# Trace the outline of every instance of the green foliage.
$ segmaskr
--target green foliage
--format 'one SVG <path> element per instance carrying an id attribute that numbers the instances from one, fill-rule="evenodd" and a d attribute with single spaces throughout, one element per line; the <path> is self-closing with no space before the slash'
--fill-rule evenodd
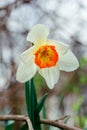
<path id="1" fill-rule="evenodd" d="M 46 119 L 46 111 L 44 106 L 43 105 L 42 112 L 42 118 Z M 45 124 L 41 124 L 41 126 L 42 130 L 46 130 L 46 125 Z"/>
<path id="2" fill-rule="evenodd" d="M 80 110 L 82 104 L 84 100 L 83 96 L 79 96 L 76 102 L 74 102 L 72 106 L 73 108 L 76 112 L 78 114 Z"/>
<path id="3" fill-rule="evenodd" d="M 37 105 L 37 109 L 38 113 L 40 112 L 43 106 L 47 96 L 47 92 L 41 99 Z"/>
<path id="4" fill-rule="evenodd" d="M 84 101 L 84 99 L 82 95 L 81 90 L 84 89 L 85 86 L 86 88 L 87 84 L 86 86 L 87 82 L 87 74 L 86 76 L 87 68 L 87 58 L 83 57 L 80 59 L 80 66 L 78 70 L 66 85 L 65 87 L 64 85 L 63 93 L 66 94 L 71 94 L 69 93 L 77 94 L 77 98 L 78 97 L 76 102 L 74 102 L 73 106 L 72 104 L 73 109 L 76 113 L 76 116 L 75 121 L 76 125 L 77 125 L 82 128 L 84 128 L 84 130 L 86 130 L 87 128 L 86 126 L 85 128 L 85 126 L 87 122 L 87 117 L 85 117 L 82 113 L 82 105 Z M 78 96 L 79 94 L 79 98 Z"/>
<path id="5" fill-rule="evenodd" d="M 40 118 L 39 113 L 42 109 L 44 105 L 45 99 L 46 101 L 47 94 L 45 94 L 39 102 L 38 104 L 37 99 L 37 97 L 34 84 L 33 79 L 29 80 L 31 81 L 25 83 L 25 92 L 26 102 L 28 115 L 31 120 L 32 123 L 35 130 L 41 130 L 40 122 Z M 24 124 L 21 128 L 20 130 L 27 130 L 28 128 L 27 124 Z"/>
<path id="6" fill-rule="evenodd" d="M 44 84 L 45 86 L 45 81 L 43 77 L 38 73 L 36 73 L 35 77 L 34 75 L 34 80 L 35 86 L 36 88 L 40 87 L 41 88 Z"/>
<path id="7" fill-rule="evenodd" d="M 73 105 L 73 109 L 75 110 L 76 114 L 75 123 L 76 121 L 79 126 L 80 127 L 84 128 L 86 124 L 87 120 L 87 118 L 83 115 L 81 113 L 81 106 L 84 100 L 83 96 L 80 96 L 77 100 Z"/>
<path id="8" fill-rule="evenodd" d="M 83 74 L 82 73 L 79 79 L 81 84 L 83 84 L 87 83 L 87 75 L 83 76 L 85 75 Z"/>
<path id="9" fill-rule="evenodd" d="M 26 103 L 27 107 L 28 115 L 32 121 L 33 125 L 35 125 L 35 121 L 34 120 L 35 116 L 35 112 L 37 104 L 37 99 L 34 87 L 33 80 L 32 78 L 30 81 L 25 83 L 25 89 Z"/>
<path id="10" fill-rule="evenodd" d="M 73 81 L 73 78 L 71 82 L 70 80 L 64 87 L 63 90 L 62 90 L 65 95 L 72 93 L 77 94 L 81 93 L 80 92 L 79 84 L 78 81 Z"/>
<path id="11" fill-rule="evenodd" d="M 87 83 L 87 75 L 85 74 L 86 72 L 85 67 L 86 69 L 87 63 L 87 59 L 84 57 L 83 56 L 80 60 L 80 65 L 79 78 L 79 82 L 82 86 L 83 85 Z"/>
<path id="12" fill-rule="evenodd" d="M 85 128 L 86 121 L 87 123 L 87 119 L 83 114 L 82 116 L 81 110 L 82 104 L 84 101 L 83 95 L 82 97 L 80 91 L 79 92 L 80 95 L 77 100 L 73 105 L 73 109 L 75 110 L 76 114 L 76 121 L 79 127 L 81 127 L 85 130 L 87 129 L 86 127 L 85 129 L 84 126 Z M 83 90 L 85 85 L 86 87 L 87 81 L 87 77 L 86 73 L 87 69 L 87 58 L 83 57 L 80 59 L 80 68 L 78 72 L 78 79 L 79 79 L 77 83 L 77 88 L 78 86 L 79 90 L 81 89 L 81 86 Z"/>
<path id="13" fill-rule="evenodd" d="M 5 130 L 13 130 L 14 125 L 14 121 L 6 121 L 4 127 L 5 125 Z"/>
<path id="14" fill-rule="evenodd" d="M 87 58 L 83 57 L 80 59 L 80 68 L 84 68 L 87 64 Z"/>
<path id="15" fill-rule="evenodd" d="M 32 122 L 34 129 L 38 130 L 42 129 L 40 127 L 40 119 L 39 115 L 36 110 L 37 108 L 37 98 L 35 89 L 33 81 L 33 79 L 29 80 L 31 81 L 25 83 L 25 89 L 26 103 L 27 107 L 28 115 Z"/>
<path id="16" fill-rule="evenodd" d="M 69 120 L 71 117 L 72 116 L 67 116 L 64 120 L 65 125 Z"/>
<path id="17" fill-rule="evenodd" d="M 85 127 L 87 121 L 87 117 L 79 115 L 76 117 L 76 121 L 78 122 L 79 126 L 79 127 L 84 128 L 86 128 L 87 126 Z"/>

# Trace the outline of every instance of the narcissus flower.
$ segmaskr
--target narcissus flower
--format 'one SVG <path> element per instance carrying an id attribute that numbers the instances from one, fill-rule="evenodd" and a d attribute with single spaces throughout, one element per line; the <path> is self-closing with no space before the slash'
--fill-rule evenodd
<path id="1" fill-rule="evenodd" d="M 60 69 L 61 70 L 68 72 L 76 70 L 79 66 L 78 60 L 77 59 L 74 54 L 70 51 L 69 46 L 65 44 L 59 43 L 58 42 L 53 40 L 47 39 L 47 37 L 49 33 L 49 29 L 44 26 L 44 25 L 39 24 L 35 26 L 34 26 L 27 36 L 27 40 L 33 43 L 34 45 L 27 50 L 23 52 L 20 56 L 21 60 L 21 62 L 18 68 L 16 77 L 18 81 L 23 82 L 25 82 L 31 79 L 36 73 L 38 71 L 40 75 L 44 78 L 49 88 L 52 89 L 57 82 L 59 78 Z"/>

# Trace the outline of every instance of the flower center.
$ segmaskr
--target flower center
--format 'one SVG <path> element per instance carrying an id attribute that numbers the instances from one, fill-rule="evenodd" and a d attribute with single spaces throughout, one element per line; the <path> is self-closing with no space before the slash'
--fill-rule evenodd
<path id="1" fill-rule="evenodd" d="M 55 51 L 55 46 L 49 45 L 45 45 L 40 47 L 39 48 L 35 53 L 35 61 L 36 65 L 40 67 L 41 68 L 46 68 L 50 67 L 55 66 L 57 62 L 59 57 L 58 58 L 58 54 L 56 50 Z"/>

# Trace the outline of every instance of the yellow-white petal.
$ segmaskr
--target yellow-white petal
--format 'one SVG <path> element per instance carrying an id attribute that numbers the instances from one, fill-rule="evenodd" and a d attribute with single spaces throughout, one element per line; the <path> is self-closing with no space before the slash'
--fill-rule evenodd
<path id="1" fill-rule="evenodd" d="M 20 56 L 21 60 L 26 64 L 29 65 L 34 62 L 34 57 L 33 52 L 34 54 L 33 50 L 34 52 L 34 47 L 30 47 L 30 48 L 23 52 Z"/>
<path id="2" fill-rule="evenodd" d="M 59 78 L 59 70 L 58 66 L 56 66 L 54 67 L 42 69 L 38 69 L 38 71 L 45 80 L 49 88 L 52 89 L 57 82 Z"/>
<path id="3" fill-rule="evenodd" d="M 64 70 L 64 71 L 68 72 L 76 70 L 79 66 L 79 63 L 75 55 L 69 50 L 63 57 L 61 57 L 58 63 L 60 70 Z"/>
<path id="4" fill-rule="evenodd" d="M 56 41 L 52 40 L 48 40 L 48 44 L 54 45 L 56 48 L 57 53 L 58 51 L 59 56 L 61 56 L 65 54 L 69 49 L 69 45 L 62 43 L 60 43 Z"/>
<path id="5" fill-rule="evenodd" d="M 27 37 L 27 41 L 29 41 L 35 44 L 41 44 L 39 45 L 44 44 L 45 44 L 47 39 L 47 37 L 49 33 L 49 29 L 45 26 L 41 24 L 37 24 L 39 25 L 34 26 L 30 32 L 29 33 Z"/>
<path id="6" fill-rule="evenodd" d="M 21 63 L 18 68 L 16 75 L 16 79 L 21 82 L 22 82 L 22 83 L 27 81 L 31 79 L 35 74 L 37 69 L 34 63 L 32 63 L 28 66 L 22 62 Z"/>

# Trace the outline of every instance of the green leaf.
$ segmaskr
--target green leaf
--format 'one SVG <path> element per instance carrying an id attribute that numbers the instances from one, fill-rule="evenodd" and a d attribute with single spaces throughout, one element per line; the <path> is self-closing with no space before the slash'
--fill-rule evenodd
<path id="1" fill-rule="evenodd" d="M 72 116 L 67 116 L 64 121 L 65 125 L 71 117 Z"/>
<path id="2" fill-rule="evenodd" d="M 14 121 L 6 121 L 5 124 L 5 130 L 13 130 L 14 125 Z"/>
<path id="3" fill-rule="evenodd" d="M 47 92 L 41 99 L 37 105 L 37 112 L 39 113 L 43 107 L 45 101 L 47 96 Z"/>
<path id="4" fill-rule="evenodd" d="M 32 122 L 33 126 L 35 126 L 35 120 L 34 122 L 35 116 L 35 111 L 37 104 L 37 99 L 35 90 L 33 82 L 33 79 L 29 80 L 31 81 L 25 83 L 25 89 L 26 103 L 27 107 L 28 115 Z"/>
<path id="5" fill-rule="evenodd" d="M 47 92 L 41 99 L 38 104 L 37 109 L 38 114 L 42 109 L 42 118 L 44 118 L 45 120 L 46 116 L 46 111 L 44 105 L 45 99 L 46 101 L 47 94 Z M 46 130 L 46 125 L 45 124 L 41 124 L 41 126 L 42 130 Z"/>
<path id="6" fill-rule="evenodd" d="M 42 112 L 42 118 L 46 119 L 46 111 L 44 106 L 43 105 Z M 41 124 L 41 126 L 42 130 L 46 130 L 46 125 L 45 124 Z"/>
<path id="7" fill-rule="evenodd" d="M 46 118 L 46 113 L 45 106 L 43 106 L 42 111 L 42 116 L 45 120 Z"/>
<path id="8" fill-rule="evenodd" d="M 33 81 L 33 79 L 31 79 L 31 80 L 25 83 L 25 91 L 26 103 L 27 107 L 28 115 L 31 120 L 33 126 L 35 130 L 41 130 L 40 125 L 40 120 L 39 113 L 36 111 L 37 107 L 37 98 L 35 88 Z"/>

